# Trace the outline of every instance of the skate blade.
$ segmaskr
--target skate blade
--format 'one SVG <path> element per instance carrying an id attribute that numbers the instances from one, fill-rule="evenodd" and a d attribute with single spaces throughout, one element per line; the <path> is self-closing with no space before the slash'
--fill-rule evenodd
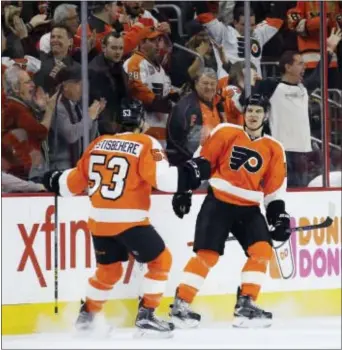
<path id="1" fill-rule="evenodd" d="M 232 325 L 235 328 L 267 328 L 271 326 L 272 324 L 272 319 L 259 319 L 255 318 L 251 319 L 244 317 L 234 317 Z"/>
<path id="2" fill-rule="evenodd" d="M 196 328 L 198 327 L 200 322 L 198 320 L 194 320 L 190 319 L 182 320 L 181 319 L 177 317 L 171 316 L 171 320 L 175 327 L 179 329 L 189 329 Z"/>
<path id="3" fill-rule="evenodd" d="M 160 331 L 148 329 L 137 329 L 135 333 L 133 334 L 133 338 L 137 339 L 141 338 L 156 339 L 163 339 L 172 338 L 174 335 L 173 331 Z"/>

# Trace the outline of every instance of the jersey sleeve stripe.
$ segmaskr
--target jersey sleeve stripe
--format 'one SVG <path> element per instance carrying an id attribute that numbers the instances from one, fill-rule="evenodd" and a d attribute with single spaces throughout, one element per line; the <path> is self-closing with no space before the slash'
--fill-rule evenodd
<path id="1" fill-rule="evenodd" d="M 194 153 L 193 156 L 193 158 L 196 158 L 200 156 L 202 148 L 201 144 Z"/>
<path id="2" fill-rule="evenodd" d="M 266 195 L 265 194 L 264 203 L 264 204 L 267 209 L 268 204 L 273 201 L 276 200 L 284 200 L 287 188 L 287 178 L 285 175 L 283 182 L 279 188 L 273 192 Z M 284 160 L 284 166 L 286 166 L 286 155 L 285 150 L 282 144 L 278 140 L 273 137 L 269 135 L 265 135 L 263 136 L 271 140 L 279 146 Z"/>
<path id="3" fill-rule="evenodd" d="M 220 191 L 225 192 L 228 194 L 230 194 L 240 198 L 255 202 L 261 203 L 264 197 L 264 196 L 263 192 L 249 190 L 234 186 L 229 182 L 223 179 L 213 177 L 209 181 L 210 185 L 214 188 Z"/>
<path id="4" fill-rule="evenodd" d="M 283 182 L 281 186 L 275 191 L 265 196 L 264 200 L 264 204 L 266 208 L 267 207 L 269 203 L 275 200 L 284 200 L 287 186 L 287 178 L 285 177 Z"/>
<path id="5" fill-rule="evenodd" d="M 97 222 L 116 223 L 123 223 L 140 222 L 145 220 L 149 215 L 148 211 L 144 210 L 134 209 L 110 209 L 98 208 L 91 206 L 89 216 L 89 218 Z"/>
<path id="6" fill-rule="evenodd" d="M 172 167 L 168 165 L 164 164 L 157 164 L 156 171 L 157 171 L 156 176 L 157 189 L 158 189 L 165 192 L 173 192 L 171 193 L 177 192 L 178 184 L 178 176 L 179 176 L 177 167 Z"/>
<path id="7" fill-rule="evenodd" d="M 68 183 L 68 178 L 69 174 L 76 170 L 74 167 L 73 169 L 69 169 L 64 171 L 60 177 L 59 180 L 59 189 L 60 195 L 64 197 L 73 196 L 76 194 L 74 193 L 69 190 Z"/>

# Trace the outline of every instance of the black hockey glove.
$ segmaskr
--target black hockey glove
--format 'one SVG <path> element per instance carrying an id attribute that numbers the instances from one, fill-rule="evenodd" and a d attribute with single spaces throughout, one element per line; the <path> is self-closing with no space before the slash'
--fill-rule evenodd
<path id="1" fill-rule="evenodd" d="M 275 227 L 275 231 L 271 231 L 272 239 L 278 241 L 283 242 L 287 241 L 290 237 L 291 236 L 290 225 L 290 217 L 288 213 L 284 212 L 285 213 L 280 213 L 274 227 Z"/>
<path id="2" fill-rule="evenodd" d="M 190 211 L 191 206 L 192 202 L 192 192 L 190 191 L 191 192 L 181 193 L 175 193 L 172 200 L 172 204 L 175 215 L 181 219 L 182 219 L 184 215 L 188 214 Z"/>
<path id="3" fill-rule="evenodd" d="M 271 233 L 272 239 L 274 240 L 283 242 L 288 240 L 291 236 L 290 225 L 290 218 L 289 214 L 285 210 L 285 205 L 284 201 L 280 200 L 275 200 L 268 205 L 266 212 L 267 222 L 275 228 Z"/>
<path id="4" fill-rule="evenodd" d="M 47 172 L 43 175 L 43 181 L 42 179 L 43 184 L 48 191 L 56 193 L 57 195 L 61 194 L 59 192 L 59 179 L 63 172 L 61 171 L 56 170 L 52 170 Z"/>
<path id="5" fill-rule="evenodd" d="M 201 181 L 209 179 L 211 172 L 211 167 L 209 162 L 205 158 L 200 157 L 194 158 L 187 161 L 183 164 L 178 167 L 179 174 L 178 183 L 178 188 L 177 192 L 185 192 L 196 189 L 201 185 Z"/>

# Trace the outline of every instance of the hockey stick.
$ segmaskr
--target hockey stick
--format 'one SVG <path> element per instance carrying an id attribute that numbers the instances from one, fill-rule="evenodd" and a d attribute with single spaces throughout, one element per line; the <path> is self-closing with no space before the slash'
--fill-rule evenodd
<path id="1" fill-rule="evenodd" d="M 57 316 L 59 310 L 58 309 L 58 257 L 58 197 L 57 193 L 54 197 L 55 214 L 54 227 L 54 312 Z"/>
<path id="2" fill-rule="evenodd" d="M 276 247 L 276 241 L 273 241 L 273 246 L 276 258 L 279 271 L 283 279 L 288 279 L 292 277 L 295 271 L 296 267 L 295 265 L 291 240 L 289 240 L 282 242 L 277 242 L 278 244 Z M 328 217 L 322 223 L 314 225 L 308 225 L 304 227 L 299 227 L 291 229 L 291 231 L 306 231 L 311 229 L 324 228 L 329 227 L 333 222 L 333 217 L 335 217 L 335 205 L 330 202 L 329 204 Z"/>
<path id="3" fill-rule="evenodd" d="M 291 232 L 302 231 L 307 231 L 315 229 L 324 228 L 330 227 L 333 222 L 333 220 L 329 215 L 322 223 L 310 225 L 306 225 L 292 228 L 290 230 Z"/>
<path id="4" fill-rule="evenodd" d="M 329 201 L 328 208 L 328 215 L 326 219 L 322 222 L 318 224 L 308 225 L 301 226 L 297 227 L 291 228 L 291 232 L 302 231 L 307 231 L 315 229 L 324 228 L 331 226 L 334 220 L 332 219 L 335 215 L 335 207 L 334 203 L 330 202 Z"/>
<path id="5" fill-rule="evenodd" d="M 322 222 L 318 224 L 302 226 L 298 227 L 290 228 L 291 233 L 293 232 L 302 231 L 306 231 L 323 228 L 326 228 L 332 225 L 333 221 L 332 217 L 336 216 L 335 215 L 335 205 L 331 202 L 329 202 L 328 207 L 328 215 L 326 219 Z M 285 241 L 286 242 L 282 242 L 279 246 L 273 248 L 276 248 L 274 249 L 280 248 L 287 242 Z"/>
<path id="6" fill-rule="evenodd" d="M 333 222 L 333 220 L 329 215 L 322 223 L 310 225 L 306 225 L 297 227 L 290 228 L 291 233 L 292 232 L 303 231 L 307 231 L 321 228 L 325 228 L 330 227 Z M 229 238 L 225 241 L 233 241 L 237 239 L 233 236 L 231 237 L 227 237 Z M 188 246 L 190 247 L 193 246 L 194 242 L 188 242 L 187 245 Z M 277 247 L 278 248 L 281 246 Z"/>

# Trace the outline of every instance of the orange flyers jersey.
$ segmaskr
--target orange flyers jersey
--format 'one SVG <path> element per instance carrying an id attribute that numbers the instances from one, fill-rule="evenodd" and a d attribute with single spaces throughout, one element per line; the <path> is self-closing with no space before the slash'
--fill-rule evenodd
<path id="1" fill-rule="evenodd" d="M 151 137 L 144 134 L 124 133 L 113 135 L 102 135 L 91 143 L 79 161 L 76 168 L 65 170 L 59 179 L 60 193 L 63 197 L 81 193 L 87 189 L 91 204 L 88 223 L 90 231 L 95 235 L 109 236 L 118 234 L 131 227 L 151 224 L 149 220 L 150 196 L 153 187 L 166 192 L 176 192 L 178 184 L 178 168 L 170 166 L 158 141 Z"/>
<path id="2" fill-rule="evenodd" d="M 209 182 L 212 187 L 215 197 L 219 200 L 241 206 L 260 205 L 263 199 L 266 207 L 273 200 L 282 199 L 286 190 L 286 161 L 284 149 L 280 143 L 270 136 L 266 135 L 252 141 L 242 127 L 231 124 L 225 123 L 219 125 L 212 131 L 210 136 L 197 152 L 211 162 L 212 172 Z"/>
<path id="3" fill-rule="evenodd" d="M 306 68 L 315 68 L 320 60 L 320 1 L 297 1 L 296 7 L 289 9 L 287 14 L 288 18 L 287 22 L 290 29 L 297 32 L 298 47 L 299 51 L 302 55 Z M 342 24 L 342 7 L 339 1 L 324 1 L 324 5 L 326 9 L 327 19 L 327 25 L 328 37 L 330 34 L 332 28 L 337 27 Z M 337 67 L 337 57 L 335 52 L 330 63 L 330 67 Z"/>

